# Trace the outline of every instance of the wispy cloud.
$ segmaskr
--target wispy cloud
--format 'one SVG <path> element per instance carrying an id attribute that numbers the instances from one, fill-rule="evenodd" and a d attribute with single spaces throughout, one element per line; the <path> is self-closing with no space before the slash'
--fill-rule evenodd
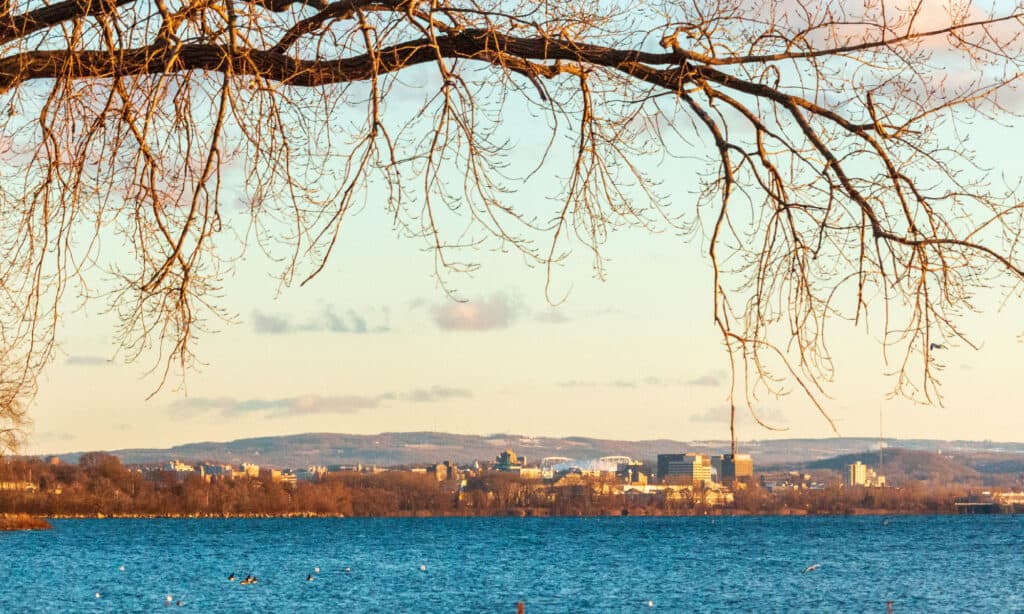
<path id="1" fill-rule="evenodd" d="M 56 443 L 68 442 L 74 440 L 77 436 L 73 433 L 64 431 L 43 431 L 32 434 L 34 440 Z"/>
<path id="2" fill-rule="evenodd" d="M 690 421 L 694 422 L 717 423 L 727 423 L 731 420 L 729 406 L 713 406 L 704 411 L 690 416 Z M 777 408 L 755 408 L 756 416 L 762 421 L 772 426 L 780 426 L 785 424 L 787 420 L 785 414 Z M 736 410 L 738 419 L 744 422 L 752 422 L 749 409 L 745 407 L 737 407 Z"/>
<path id="3" fill-rule="evenodd" d="M 585 380 L 570 380 L 557 382 L 557 386 L 565 388 L 595 388 L 602 387 L 625 388 L 637 388 L 643 386 L 675 386 L 683 384 L 683 380 L 676 378 L 666 378 L 654 376 L 649 376 L 638 379 L 614 379 L 605 381 Z"/>
<path id="4" fill-rule="evenodd" d="M 407 401 L 417 403 L 429 403 L 442 401 L 457 398 L 469 398 L 473 395 L 469 390 L 465 389 L 439 386 L 435 386 L 425 389 L 417 389 L 407 392 L 399 394 L 390 394 L 380 395 L 380 399 L 394 399 Z"/>
<path id="5" fill-rule="evenodd" d="M 720 423 L 726 423 L 730 421 L 730 412 L 728 407 L 710 407 L 705 411 L 700 413 L 694 414 L 690 416 L 690 421 L 695 422 Z"/>
<path id="6" fill-rule="evenodd" d="M 269 314 L 266 314 L 258 310 L 253 313 L 253 323 L 254 329 L 257 334 L 284 334 L 292 331 L 292 326 L 286 317 Z"/>
<path id="7" fill-rule="evenodd" d="M 285 315 L 265 313 L 259 310 L 254 311 L 252 319 L 254 330 L 257 334 L 277 335 L 310 332 L 325 332 L 355 334 L 384 333 L 390 331 L 390 312 L 385 308 L 380 310 L 382 322 L 370 325 L 366 316 L 350 309 L 340 313 L 328 305 L 323 311 L 312 318 L 300 320 Z"/>
<path id="8" fill-rule="evenodd" d="M 506 328 L 518 318 L 519 311 L 507 295 L 499 293 L 488 297 L 465 302 L 451 302 L 434 306 L 432 313 L 433 318 L 438 327 L 445 330 L 480 331 Z"/>
<path id="9" fill-rule="evenodd" d="M 680 385 L 683 381 L 679 378 L 666 378 L 655 376 L 649 376 L 641 379 L 640 383 L 649 386 L 667 386 Z"/>
<path id="10" fill-rule="evenodd" d="M 524 305 L 519 295 L 500 292 L 486 296 L 481 296 L 461 302 L 450 301 L 443 303 L 432 303 L 422 298 L 413 299 L 407 305 L 410 310 L 424 309 L 430 316 L 438 327 L 444 330 L 475 331 L 482 331 L 507 328 L 523 320 L 555 325 L 568 323 L 575 320 L 561 307 L 545 306 L 535 310 Z"/>
<path id="11" fill-rule="evenodd" d="M 171 413 L 189 415 L 193 415 L 207 412 L 213 410 L 221 410 L 226 412 L 231 408 L 239 404 L 239 401 L 230 397 L 191 397 L 174 400 L 169 406 L 168 409 Z"/>
<path id="12" fill-rule="evenodd" d="M 718 387 L 723 385 L 726 381 L 726 374 L 721 371 L 716 371 L 716 372 L 699 376 L 686 381 L 686 384 L 691 386 Z"/>
<path id="13" fill-rule="evenodd" d="M 534 315 L 534 320 L 541 322 L 552 324 L 562 324 L 570 321 L 569 317 L 561 309 L 555 308 L 549 308 Z"/>
<path id="14" fill-rule="evenodd" d="M 583 380 L 569 380 L 556 383 L 558 386 L 566 388 L 587 388 L 604 387 L 627 388 L 637 388 L 637 381 L 617 379 L 603 382 Z"/>
<path id="15" fill-rule="evenodd" d="M 108 366 L 112 364 L 110 360 L 101 356 L 93 355 L 72 355 L 65 360 L 65 364 L 71 366 Z"/>
<path id="16" fill-rule="evenodd" d="M 314 323 L 310 326 L 309 330 L 326 330 L 332 332 L 341 333 L 364 334 L 372 331 L 368 328 L 366 318 L 354 311 L 350 310 L 343 314 L 337 314 L 333 310 L 329 309 L 325 312 L 322 320 Z M 383 332 L 389 329 L 377 329 L 371 332 Z"/>
<path id="17" fill-rule="evenodd" d="M 319 414 L 349 414 L 378 407 L 380 403 L 379 398 L 355 395 L 334 396 L 302 395 L 302 396 L 274 399 L 250 399 L 239 402 L 223 410 L 226 415 L 245 415 L 253 413 L 267 412 L 273 416 L 303 416 Z"/>
<path id="18" fill-rule="evenodd" d="M 415 403 L 433 403 L 451 399 L 472 397 L 471 391 L 465 389 L 435 386 L 430 388 L 399 392 L 389 392 L 376 395 L 302 395 L 289 397 L 237 399 L 230 397 L 196 397 L 179 399 L 169 404 L 168 411 L 173 414 L 191 416 L 216 411 L 227 417 L 234 417 L 265 413 L 269 417 L 293 417 L 325 414 L 344 415 L 377 408 L 389 401 L 405 401 Z"/>
<path id="19" fill-rule="evenodd" d="M 651 376 L 634 379 L 615 379 L 602 381 L 590 380 L 580 380 L 576 379 L 558 382 L 558 386 L 568 388 L 592 388 L 601 387 L 634 388 L 644 386 L 654 387 L 663 386 L 681 386 L 679 385 L 710 387 L 718 387 L 724 385 L 727 381 L 727 374 L 721 371 L 690 378 Z"/>

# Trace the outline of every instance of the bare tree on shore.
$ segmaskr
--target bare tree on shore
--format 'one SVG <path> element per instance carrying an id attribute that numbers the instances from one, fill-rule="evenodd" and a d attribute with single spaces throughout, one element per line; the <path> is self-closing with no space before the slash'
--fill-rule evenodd
<path id="1" fill-rule="evenodd" d="M 895 352 L 896 393 L 927 402 L 939 401 L 932 344 L 969 343 L 956 324 L 978 290 L 989 289 L 1017 299 L 1024 268 L 1020 191 L 980 166 L 968 137 L 977 124 L 1012 119 L 1020 101 L 1024 7 L 998 3 L 991 13 L 967 3 L 941 8 L 937 2 L 687 0 L 676 2 L 449 0 L 6 0 L 0 7 L 0 410 L 8 433 L 17 433 L 40 372 L 55 355 L 55 329 L 75 287 L 84 301 L 105 304 L 120 318 L 117 338 L 124 360 L 155 356 L 164 376 L 192 366 L 201 332 L 228 317 L 219 304 L 220 283 L 247 246 L 280 258 L 282 284 L 305 283 L 322 271 L 352 210 L 365 205 L 386 210 L 398 231 L 432 247 L 438 278 L 450 289 L 460 272 L 475 270 L 478 249 L 500 245 L 553 274 L 573 249 L 592 254 L 596 274 L 603 275 L 601 249 L 614 229 L 671 230 L 701 240 L 715 275 L 706 295 L 707 321 L 720 331 L 732 368 L 732 414 L 758 396 L 802 389 L 819 408 L 833 370 L 825 331 L 829 320 L 846 317 L 866 327 L 869 306 L 883 327 L 885 352 Z M 531 167 L 518 160 L 509 135 L 527 132 L 548 140 L 543 157 Z M 525 205 L 515 191 L 557 162 L 547 201 Z M 697 179 L 697 193 L 680 195 L 665 175 Z"/>

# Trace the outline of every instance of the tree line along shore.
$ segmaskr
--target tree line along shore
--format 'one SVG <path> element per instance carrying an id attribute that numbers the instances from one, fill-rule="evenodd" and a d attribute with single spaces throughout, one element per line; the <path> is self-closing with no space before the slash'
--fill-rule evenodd
<path id="1" fill-rule="evenodd" d="M 589 476 L 549 483 L 497 471 L 484 471 L 462 480 L 437 480 L 433 475 L 399 470 L 374 473 L 348 472 L 332 473 L 318 480 L 286 483 L 256 477 L 207 481 L 196 475 L 180 479 L 173 472 L 145 474 L 124 466 L 116 456 L 99 453 L 84 455 L 78 464 L 51 464 L 39 459 L 0 459 L 0 484 L 33 484 L 33 489 L 0 489 L 0 528 L 46 528 L 42 518 L 170 517 L 174 518 L 279 517 L 550 516 L 609 515 L 621 516 L 712 515 L 930 514 L 956 513 L 955 501 L 970 494 L 967 486 L 939 486 L 932 484 L 909 484 L 899 488 L 853 488 L 836 485 L 817 490 L 796 489 L 770 492 L 754 484 L 735 489 L 728 503 L 713 499 L 700 489 L 665 491 L 652 494 L 622 493 L 611 479 Z"/>

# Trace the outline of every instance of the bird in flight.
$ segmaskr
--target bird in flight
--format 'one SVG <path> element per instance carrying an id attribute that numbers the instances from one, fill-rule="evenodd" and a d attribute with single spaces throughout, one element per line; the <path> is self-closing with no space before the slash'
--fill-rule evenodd
<path id="1" fill-rule="evenodd" d="M 929 350 L 937 350 L 935 349 L 943 350 L 947 348 L 943 345 L 938 343 L 932 342 L 929 345 Z"/>

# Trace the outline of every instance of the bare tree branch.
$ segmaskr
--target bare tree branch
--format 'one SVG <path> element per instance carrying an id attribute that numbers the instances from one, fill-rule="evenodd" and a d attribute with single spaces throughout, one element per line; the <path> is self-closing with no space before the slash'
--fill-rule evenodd
<path id="1" fill-rule="evenodd" d="M 499 0 L 63 0 L 12 1 L 0 5 L 0 231 L 0 429 L 17 435 L 39 374 L 52 358 L 65 291 L 71 283 L 90 289 L 120 317 L 117 340 L 125 360 L 154 355 L 163 378 L 193 364 L 195 343 L 211 322 L 230 317 L 217 302 L 222 280 L 241 248 L 252 245 L 283 256 L 282 281 L 309 280 L 322 270 L 354 205 L 380 186 L 397 229 L 434 249 L 438 276 L 447 289 L 452 274 L 476 269 L 475 249 L 492 243 L 511 247 L 552 274 L 574 248 L 583 247 L 603 275 L 601 248 L 614 227 L 685 230 L 706 239 L 714 276 L 708 321 L 719 329 L 733 368 L 730 412 L 742 403 L 755 415 L 759 397 L 802 391 L 828 419 L 824 403 L 833 368 L 825 325 L 838 318 L 884 326 L 884 352 L 897 351 L 894 393 L 940 403 L 932 345 L 970 341 L 956 323 L 980 288 L 1013 293 L 1024 277 L 1020 240 L 1024 209 L 1016 185 L 998 189 L 959 133 L 967 121 L 1010 118 L 1024 65 L 1021 6 L 987 14 L 971 4 L 940 14 L 928 3 L 790 0 L 753 7 L 744 0 L 534 3 Z M 545 117 L 551 134 L 540 164 L 523 173 L 529 178 L 554 161 L 565 165 L 546 212 L 517 205 L 518 180 L 505 117 Z M 701 185 L 695 202 L 670 198 L 661 181 L 682 169 Z M 249 215 L 244 232 L 221 205 L 226 184 L 245 192 Z M 399 99 L 405 74 L 431 75 L 417 110 Z M 109 235 L 128 245 L 128 258 L 104 258 L 99 247 Z"/>

